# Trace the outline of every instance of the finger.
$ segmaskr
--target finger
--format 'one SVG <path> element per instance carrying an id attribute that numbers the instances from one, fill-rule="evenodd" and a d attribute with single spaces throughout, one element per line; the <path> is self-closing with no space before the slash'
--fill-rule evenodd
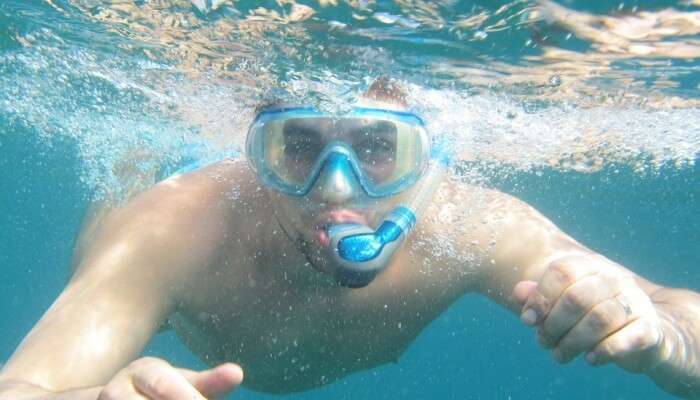
<path id="1" fill-rule="evenodd" d="M 146 398 L 154 400 L 177 400 L 185 398 L 193 400 L 207 400 L 180 372 L 165 362 L 156 366 L 151 365 L 146 368 L 139 368 L 132 373 L 132 382 L 137 391 L 143 394 Z"/>
<path id="2" fill-rule="evenodd" d="M 612 362 L 629 371 L 637 373 L 654 367 L 658 361 L 661 344 L 663 340 L 663 335 L 659 326 L 653 319 L 641 318 L 632 322 L 623 328 L 603 340 L 586 354 L 586 360 L 592 365 L 597 366 Z"/>
<path id="3" fill-rule="evenodd" d="M 225 395 L 240 385 L 243 380 L 244 374 L 240 366 L 232 363 L 225 363 L 209 370 L 201 371 L 195 371 L 184 369 L 177 369 L 187 380 L 194 387 L 203 395 L 208 398 L 215 397 L 220 397 Z"/>
<path id="4" fill-rule="evenodd" d="M 529 309 L 535 313 L 537 323 L 542 322 L 553 306 L 564 291 L 575 282 L 586 276 L 594 274 L 595 270 L 590 264 L 590 259 L 582 260 L 582 256 L 570 256 L 560 258 L 552 262 L 547 269 L 538 283 L 537 290 L 530 295 L 524 307 L 524 314 Z"/>
<path id="5" fill-rule="evenodd" d="M 97 400 L 148 400 L 147 398 L 136 392 L 132 392 L 128 393 L 126 392 L 122 393 L 110 392 L 105 392 L 103 389 L 98 396 Z"/>
<path id="6" fill-rule="evenodd" d="M 526 280 L 524 281 L 518 282 L 515 286 L 513 290 L 512 296 L 520 306 L 524 305 L 531 293 L 535 290 L 537 286 L 537 282 L 533 281 Z"/>
<path id="7" fill-rule="evenodd" d="M 557 344 L 554 350 L 553 354 L 556 360 L 562 363 L 569 362 L 579 354 L 591 348 L 606 337 L 621 329 L 626 325 L 632 322 L 633 319 L 626 305 L 616 297 L 604 301 L 594 306 Z"/>
<path id="8" fill-rule="evenodd" d="M 125 373 L 119 373 L 106 385 L 102 388 L 96 400 L 148 400 L 143 396 L 137 392 L 133 384 L 129 375 Z"/>
<path id="9" fill-rule="evenodd" d="M 568 287 L 556 302 L 545 319 L 539 332 L 542 345 L 546 347 L 552 347 L 584 317 L 595 305 L 604 301 L 617 295 L 620 289 L 607 285 L 603 278 L 599 274 L 594 274 L 582 278 Z"/>
<path id="10" fill-rule="evenodd" d="M 102 394 L 105 392 L 100 392 L 99 396 L 98 396 L 97 400 L 149 400 L 149 399 L 138 393 L 134 391 L 133 393 L 111 394 Z"/>

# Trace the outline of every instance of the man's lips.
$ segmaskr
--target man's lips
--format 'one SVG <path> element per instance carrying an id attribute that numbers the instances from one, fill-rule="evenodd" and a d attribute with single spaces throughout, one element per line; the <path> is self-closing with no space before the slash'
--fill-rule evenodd
<path id="1" fill-rule="evenodd" d="M 366 225 L 367 221 L 363 215 L 347 209 L 341 209 L 339 210 L 334 210 L 321 214 L 314 222 L 315 237 L 322 246 L 327 246 L 330 241 L 328 234 L 328 229 L 330 226 L 338 224 L 351 223 Z"/>

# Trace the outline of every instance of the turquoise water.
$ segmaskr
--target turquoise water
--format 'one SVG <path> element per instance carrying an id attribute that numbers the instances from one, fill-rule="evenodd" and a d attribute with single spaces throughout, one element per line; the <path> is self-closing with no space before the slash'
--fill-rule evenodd
<path id="1" fill-rule="evenodd" d="M 144 175 L 240 146 L 253 106 L 270 94 L 308 102 L 329 110 L 342 109 L 379 74 L 397 77 L 408 87 L 417 110 L 429 119 L 432 131 L 453 134 L 460 152 L 458 171 L 468 179 L 501 189 L 528 201 L 579 241 L 658 283 L 700 290 L 700 140 L 698 6 L 673 2 L 615 3 L 561 2 L 451 2 L 429 3 L 350 2 L 321 8 L 317 2 L 302 2 L 316 12 L 306 20 L 307 9 L 267 2 L 189 2 L 5 1 L 0 2 L 0 290 L 1 316 L 0 362 L 6 359 L 62 288 L 67 277 L 73 241 L 85 209 L 92 199 L 123 195 L 133 175 L 115 172 L 139 148 L 138 173 Z M 466 296 L 430 326 L 396 364 L 360 373 L 323 388 L 288 398 L 457 399 L 670 398 L 646 378 L 623 373 L 614 367 L 592 369 L 579 360 L 560 367 L 535 342 L 534 335 L 513 316 L 477 296 Z M 204 367 L 168 332 L 155 337 L 146 351 L 191 368 Z M 229 398 L 272 398 L 240 389 Z"/>

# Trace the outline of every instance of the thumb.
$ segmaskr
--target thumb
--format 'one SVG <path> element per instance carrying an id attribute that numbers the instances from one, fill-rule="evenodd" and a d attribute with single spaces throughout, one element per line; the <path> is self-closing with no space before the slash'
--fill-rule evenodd
<path id="1" fill-rule="evenodd" d="M 225 395 L 240 385 L 243 379 L 243 372 L 240 366 L 232 363 L 225 363 L 214 368 L 202 371 L 195 371 L 184 369 L 179 369 L 179 371 L 201 394 L 207 398 L 213 398 Z"/>
<path id="2" fill-rule="evenodd" d="M 522 307 L 525 303 L 530 296 L 533 291 L 537 288 L 537 282 L 533 281 L 525 280 L 526 281 L 521 281 L 516 284 L 514 288 L 512 293 L 513 297 Z"/>

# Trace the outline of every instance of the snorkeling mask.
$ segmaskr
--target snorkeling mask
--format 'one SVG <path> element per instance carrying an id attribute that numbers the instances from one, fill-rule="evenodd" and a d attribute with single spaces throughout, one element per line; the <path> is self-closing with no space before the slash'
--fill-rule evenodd
<path id="1" fill-rule="evenodd" d="M 380 109 L 353 107 L 350 112 L 334 117 L 309 107 L 287 107 L 260 112 L 249 128 L 246 147 L 249 162 L 263 183 L 273 189 L 291 196 L 302 197 L 311 192 L 324 168 L 332 168 L 347 176 L 352 175 L 369 198 L 384 198 L 400 193 L 421 181 L 409 200 L 397 205 L 383 220 L 376 231 L 365 225 L 357 223 L 341 223 L 330 226 L 327 230 L 329 242 L 325 251 L 335 262 L 334 274 L 340 284 L 351 287 L 365 287 L 388 263 L 391 257 L 415 223 L 417 214 L 426 205 L 435 189 L 446 164 L 446 158 L 431 154 L 431 145 L 423 121 L 413 113 Z"/>

